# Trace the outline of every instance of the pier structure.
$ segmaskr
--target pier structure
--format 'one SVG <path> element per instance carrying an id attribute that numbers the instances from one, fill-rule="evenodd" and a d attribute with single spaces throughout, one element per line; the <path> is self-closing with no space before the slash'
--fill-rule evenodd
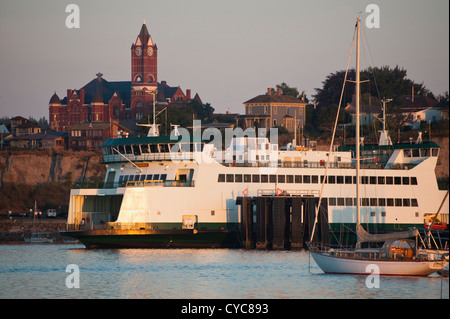
<path id="1" fill-rule="evenodd" d="M 242 246 L 247 249 L 263 249 L 284 250 L 299 249 L 306 248 L 306 244 L 309 240 L 311 235 L 319 202 L 319 198 L 311 196 L 291 196 L 287 194 L 275 196 L 237 197 L 237 204 L 240 205 L 241 219 L 241 227 L 240 231 Z M 321 202 L 318 219 L 318 224 L 315 233 L 315 241 L 321 245 L 327 245 L 329 241 L 329 230 L 327 218 L 327 200 L 323 199 Z"/>

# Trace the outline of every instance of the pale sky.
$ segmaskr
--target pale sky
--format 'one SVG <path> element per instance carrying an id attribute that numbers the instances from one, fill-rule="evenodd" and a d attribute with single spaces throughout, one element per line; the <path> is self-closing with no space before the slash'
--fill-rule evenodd
<path id="1" fill-rule="evenodd" d="M 218 0 L 106 0 L 27 0 L 0 0 L 0 116 L 48 117 L 48 103 L 55 90 L 62 100 L 68 89 L 79 89 L 93 79 L 99 71 L 107 81 L 130 81 L 131 73 L 130 49 L 145 19 L 149 31 L 158 48 L 158 80 L 199 94 L 204 103 L 210 103 L 219 114 L 229 110 L 236 113 L 244 113 L 243 102 L 265 92 L 268 88 L 284 82 L 305 92 L 309 99 L 330 73 L 345 69 L 356 19 L 360 15 L 373 60 L 363 58 L 369 57 L 368 51 L 361 52 L 361 67 L 376 66 L 400 66 L 407 70 L 409 79 L 422 83 L 436 95 L 449 91 L 449 0 L 339 0 Z M 380 29 L 365 28 L 366 8 L 368 4 L 377 4 L 380 9 Z M 80 7 L 80 29 L 67 29 L 65 22 L 67 17 L 66 6 L 72 3 Z"/>

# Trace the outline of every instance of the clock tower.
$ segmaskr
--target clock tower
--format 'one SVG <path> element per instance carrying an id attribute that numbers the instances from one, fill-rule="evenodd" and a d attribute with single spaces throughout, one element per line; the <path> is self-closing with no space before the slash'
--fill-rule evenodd
<path id="1" fill-rule="evenodd" d="M 146 25 L 145 20 L 135 42 L 131 47 L 131 113 L 126 116 L 132 119 L 140 120 L 144 114 L 152 110 L 153 106 L 153 99 L 156 98 L 157 90 L 157 46 L 153 42 Z"/>

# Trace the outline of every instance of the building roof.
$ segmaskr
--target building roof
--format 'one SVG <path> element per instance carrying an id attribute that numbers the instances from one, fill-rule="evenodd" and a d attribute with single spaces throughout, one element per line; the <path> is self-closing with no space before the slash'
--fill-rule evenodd
<path id="1" fill-rule="evenodd" d="M 84 103 L 87 104 L 98 102 L 108 103 L 116 92 L 124 104 L 129 104 L 131 101 L 131 81 L 106 81 L 102 76 L 98 76 L 81 88 L 84 89 L 85 93 Z M 170 87 L 164 80 L 162 83 L 158 83 L 158 92 L 157 99 L 158 101 L 165 102 L 167 98 L 172 98 L 179 88 L 179 86 L 175 87 Z M 57 97 L 56 92 L 51 98 L 49 103 L 55 103 Z M 67 97 L 64 97 L 60 103 L 67 106 Z M 74 90 L 73 92 L 80 96 L 80 90 Z M 201 102 L 200 98 L 197 93 L 194 98 L 199 100 Z"/>
<path id="2" fill-rule="evenodd" d="M 106 80 L 100 76 L 98 76 L 81 88 L 85 91 L 84 103 L 89 104 L 98 100 L 102 99 L 107 104 L 114 94 L 116 92 L 121 99 L 124 104 L 131 102 L 131 81 L 117 81 L 111 82 Z M 63 105 L 67 105 L 67 97 L 64 97 L 61 102 Z M 80 97 L 80 90 L 73 90 Z M 94 101 L 94 99 L 98 94 L 98 96 Z"/>
<path id="3" fill-rule="evenodd" d="M 145 21 L 144 22 L 139 33 L 138 37 L 143 45 L 146 46 L 147 44 L 151 46 L 153 45 L 153 42 L 146 26 Z"/>
<path id="4" fill-rule="evenodd" d="M 23 121 L 28 121 L 27 119 L 21 116 L 16 116 L 12 118 L 11 117 L 11 121 L 20 121 L 18 120 Z"/>
<path id="5" fill-rule="evenodd" d="M 103 103 L 103 98 L 101 93 L 99 92 L 98 91 L 91 101 L 91 103 Z"/>
<path id="6" fill-rule="evenodd" d="M 61 104 L 61 100 L 60 99 L 56 93 L 56 91 L 51 98 L 49 102 L 49 104 Z"/>
<path id="7" fill-rule="evenodd" d="M 292 96 L 286 95 L 275 95 L 263 94 L 265 95 L 260 95 L 253 98 L 245 102 L 244 103 L 244 104 L 257 103 L 281 103 L 302 104 L 306 104 L 306 103 Z"/>
<path id="8" fill-rule="evenodd" d="M 9 134 L 10 133 L 6 126 L 4 124 L 0 124 L 0 133 L 7 134 Z"/>
<path id="9" fill-rule="evenodd" d="M 165 102 L 167 98 L 172 98 L 177 91 L 178 91 L 179 87 L 172 87 L 168 86 L 166 82 L 164 80 L 162 83 L 158 83 L 157 90 L 158 88 L 158 91 L 157 100 Z"/>
<path id="10" fill-rule="evenodd" d="M 416 109 L 416 111 L 427 108 L 430 108 L 436 106 L 439 102 L 435 100 L 424 96 L 415 95 L 413 100 L 411 95 L 404 95 L 399 97 L 400 107 L 400 108 L 405 109 L 413 110 Z"/>

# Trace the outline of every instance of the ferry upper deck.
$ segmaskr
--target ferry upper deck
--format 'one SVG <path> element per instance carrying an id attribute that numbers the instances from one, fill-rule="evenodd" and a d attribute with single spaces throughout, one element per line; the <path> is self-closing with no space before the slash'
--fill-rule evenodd
<path id="1" fill-rule="evenodd" d="M 187 141 L 180 136 L 160 136 L 156 137 L 122 138 L 107 140 L 102 146 L 103 162 L 107 164 L 131 162 L 170 161 L 194 161 L 205 155 L 225 166 L 248 167 L 272 167 L 317 168 L 324 167 L 327 160 L 330 168 L 342 168 L 355 169 L 355 146 L 345 146 L 337 147 L 329 159 L 327 151 L 314 151 L 301 147 L 292 147 L 285 150 L 279 150 L 277 144 L 270 144 L 266 138 L 255 138 L 254 143 L 246 142 L 238 143 L 239 139 L 234 140 L 226 150 L 216 150 L 213 144 L 202 140 L 197 141 L 192 138 Z M 429 157 L 438 159 L 440 148 L 435 142 L 424 142 L 422 143 L 410 143 L 387 145 L 361 145 L 361 168 L 370 169 L 411 169 Z"/>

